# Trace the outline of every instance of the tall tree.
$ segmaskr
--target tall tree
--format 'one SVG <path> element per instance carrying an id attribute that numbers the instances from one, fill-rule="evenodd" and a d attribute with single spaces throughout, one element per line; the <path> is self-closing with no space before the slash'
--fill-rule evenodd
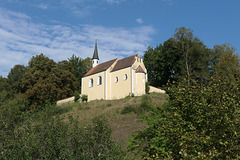
<path id="1" fill-rule="evenodd" d="M 212 50 L 210 56 L 211 56 L 210 63 L 211 72 L 213 75 L 216 69 L 216 64 L 220 62 L 222 57 L 227 53 L 230 54 L 234 55 L 238 54 L 236 52 L 236 48 L 232 46 L 228 43 L 226 43 L 219 45 L 215 45 Z"/>
<path id="2" fill-rule="evenodd" d="M 206 78 L 209 74 L 209 57 L 210 51 L 196 36 L 195 38 L 193 32 L 191 29 L 187 29 L 183 27 L 176 29 L 174 36 L 177 42 L 176 45 L 177 51 L 180 55 L 180 61 L 182 76 L 186 77 L 188 83 L 192 77 L 202 80 Z M 190 85 L 189 83 L 187 84 Z"/>
<path id="3" fill-rule="evenodd" d="M 72 73 L 74 74 L 78 82 L 78 90 L 80 91 L 81 84 L 81 80 L 84 75 L 91 69 L 92 65 L 91 58 L 88 57 L 84 59 L 80 58 L 73 54 L 72 57 L 71 57 L 68 59 L 71 63 L 73 67 Z"/>
<path id="4" fill-rule="evenodd" d="M 193 77 L 203 82 L 208 77 L 209 73 L 209 58 L 210 50 L 196 37 L 194 37 L 192 29 L 180 28 L 176 29 L 174 36 L 166 41 L 155 48 L 149 47 L 147 51 L 145 52 L 144 57 L 144 62 L 148 71 L 150 84 L 159 87 L 166 85 L 169 82 L 178 81 L 185 78 L 189 80 Z"/>
<path id="5" fill-rule="evenodd" d="M 20 82 L 23 76 L 25 71 L 26 71 L 26 67 L 23 65 L 15 65 L 11 70 L 8 75 L 8 82 L 10 86 L 10 89 L 13 94 L 20 93 L 21 93 L 21 89 Z"/>
<path id="6" fill-rule="evenodd" d="M 239 80 L 240 72 L 240 66 L 239 59 L 238 55 L 233 53 L 230 51 L 225 51 L 227 52 L 223 53 L 219 61 L 213 66 L 214 70 L 214 74 L 215 80 L 220 81 L 224 81 L 228 83 L 234 83 Z"/>
<path id="7" fill-rule="evenodd" d="M 71 66 L 65 61 L 57 63 L 42 54 L 35 56 L 29 61 L 29 65 L 26 70 L 21 81 L 21 86 L 24 94 L 30 102 L 30 109 L 34 109 L 38 106 L 40 106 L 48 102 L 53 103 L 60 99 L 68 97 L 73 95 L 74 91 L 76 88 L 76 81 L 74 75 L 68 70 L 71 70 Z"/>

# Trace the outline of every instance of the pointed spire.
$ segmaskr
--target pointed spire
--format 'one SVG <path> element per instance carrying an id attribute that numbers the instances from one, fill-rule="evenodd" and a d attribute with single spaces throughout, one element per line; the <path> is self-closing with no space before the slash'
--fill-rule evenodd
<path id="1" fill-rule="evenodd" d="M 95 40 L 95 46 L 94 53 L 92 59 L 95 59 L 99 60 L 98 54 L 97 43 L 97 37 Z"/>

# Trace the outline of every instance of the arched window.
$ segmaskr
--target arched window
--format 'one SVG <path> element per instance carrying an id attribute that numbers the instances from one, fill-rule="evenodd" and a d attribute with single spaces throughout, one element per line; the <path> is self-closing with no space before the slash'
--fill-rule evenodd
<path id="1" fill-rule="evenodd" d="M 98 78 L 98 85 L 102 85 L 102 77 L 100 75 Z"/>
<path id="2" fill-rule="evenodd" d="M 119 82 L 118 81 L 118 77 L 115 77 L 115 83 Z"/>
<path id="3" fill-rule="evenodd" d="M 89 81 L 89 87 L 93 87 L 93 80 L 92 77 Z"/>
<path id="4" fill-rule="evenodd" d="M 124 80 L 127 80 L 128 76 L 127 78 L 127 74 L 124 75 Z"/>

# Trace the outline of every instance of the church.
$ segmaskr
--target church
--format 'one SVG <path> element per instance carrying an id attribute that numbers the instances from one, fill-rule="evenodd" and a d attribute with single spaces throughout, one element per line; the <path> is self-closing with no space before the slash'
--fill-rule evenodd
<path id="1" fill-rule="evenodd" d="M 97 44 L 97 40 L 95 41 L 95 47 L 92 59 L 92 68 L 86 73 L 82 79 L 81 92 L 82 95 L 88 95 L 88 101 L 100 99 L 109 100 L 125 98 L 126 96 L 131 95 L 139 96 L 145 94 L 145 84 L 147 81 L 147 71 L 145 67 L 142 59 L 139 54 L 134 55 L 121 59 L 117 58 L 100 64 L 98 64 L 99 60 Z"/>

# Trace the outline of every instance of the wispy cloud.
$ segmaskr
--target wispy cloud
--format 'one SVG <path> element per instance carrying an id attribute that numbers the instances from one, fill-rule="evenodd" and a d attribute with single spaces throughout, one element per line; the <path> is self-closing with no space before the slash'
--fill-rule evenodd
<path id="1" fill-rule="evenodd" d="M 107 3 L 114 4 L 119 4 L 121 2 L 126 1 L 124 0 L 106 0 Z"/>
<path id="2" fill-rule="evenodd" d="M 42 3 L 37 6 L 37 7 L 41 9 L 45 9 L 44 10 L 48 8 L 48 4 Z"/>
<path id="3" fill-rule="evenodd" d="M 137 18 L 136 21 L 137 23 L 142 24 L 143 22 L 142 18 Z"/>
<path id="4" fill-rule="evenodd" d="M 161 0 L 164 2 L 168 3 L 169 5 L 173 5 L 174 1 L 175 0 Z"/>
<path id="5" fill-rule="evenodd" d="M 43 53 L 50 58 L 56 61 L 66 60 L 74 54 L 83 58 L 90 57 L 92 56 L 94 47 L 94 40 L 97 35 L 98 39 L 98 42 L 100 61 L 103 62 L 117 57 L 121 58 L 138 53 L 142 55 L 147 48 L 151 40 L 151 35 L 155 32 L 152 26 L 145 26 L 127 29 L 119 27 L 111 28 L 102 26 L 90 25 L 69 26 L 61 24 L 57 25 L 36 24 L 31 21 L 31 17 L 21 13 L 13 12 L 0 8 L 0 75 L 6 76 L 12 67 L 17 64 L 22 64 L 26 65 L 32 56 Z"/>

